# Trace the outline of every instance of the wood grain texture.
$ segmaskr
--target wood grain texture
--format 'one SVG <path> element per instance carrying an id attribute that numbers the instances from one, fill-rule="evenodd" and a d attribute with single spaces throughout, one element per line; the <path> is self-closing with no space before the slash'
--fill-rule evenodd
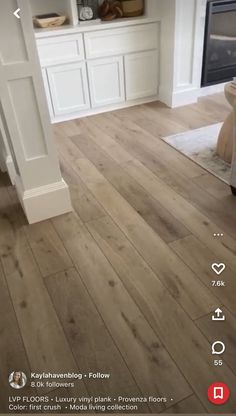
<path id="1" fill-rule="evenodd" d="M 50 221 L 45 221 L 40 223 L 35 224 L 25 227 L 25 231 L 31 248 L 34 254 L 34 256 L 39 267 L 43 277 L 65 270 L 72 267 L 72 263 L 62 243 L 54 229 Z"/>
<path id="2" fill-rule="evenodd" d="M 224 227 L 229 234 L 233 236 L 232 229 L 232 224 L 236 225 L 236 219 L 234 214 L 234 210 L 229 203 L 226 207 L 224 202 L 215 198 L 201 187 L 197 186 L 192 179 L 198 176 L 205 171 L 187 158 L 174 150 L 175 156 L 169 155 L 171 151 L 168 149 L 168 145 L 158 138 L 150 135 L 146 136 L 141 132 L 134 123 L 130 126 L 129 122 L 121 124 L 114 114 L 105 114 L 96 119 L 98 124 L 103 131 L 109 131 L 119 144 L 125 147 L 131 154 L 163 181 L 174 190 L 182 196 L 199 210 L 205 214 L 211 216 L 219 227 Z M 166 145 L 161 153 L 163 143 Z M 225 209 L 227 213 L 227 218 L 225 215 Z"/>
<path id="3" fill-rule="evenodd" d="M 168 409 L 164 412 L 162 413 L 171 414 L 188 414 L 188 416 L 190 411 L 195 413 L 192 414 L 201 414 L 206 412 L 206 410 L 203 406 L 198 398 L 194 395 L 193 395 L 186 399 L 185 399 L 177 404 Z"/>
<path id="4" fill-rule="evenodd" d="M 229 385 L 232 392 L 236 390 L 235 347 L 235 284 L 234 271 L 236 267 L 236 200 L 226 185 L 162 141 L 161 137 L 223 121 L 229 112 L 229 107 L 221 94 L 199 100 L 197 104 L 171 110 L 159 102 L 53 125 L 63 174 L 69 185 L 75 212 L 32 226 L 28 226 L 15 192 L 6 175 L 0 175 L 0 306 L 2 312 L 0 320 L 1 341 L 0 350 L 2 364 L 0 402 L 5 413 L 5 398 L 10 392 L 5 374 L 13 366 L 17 368 L 20 360 L 23 370 L 96 371 L 111 372 L 112 376 L 106 383 L 96 380 L 77 385 L 75 390 L 44 390 L 51 398 L 57 395 L 73 396 L 90 395 L 167 395 L 168 404 L 140 406 L 138 413 L 193 414 L 215 413 L 216 408 L 208 402 L 206 391 L 213 381 L 220 380 Z M 221 335 L 227 344 L 223 367 L 214 367 L 211 352 L 211 341 Z M 226 262 L 224 278 L 228 285 L 220 290 L 211 287 L 213 261 Z M 211 325 L 210 315 L 221 305 L 226 315 L 225 325 Z M 216 410 L 223 415 L 236 411 L 233 393 L 230 402 Z M 224 235 L 220 240 L 212 236 L 221 231 Z"/>
<path id="5" fill-rule="evenodd" d="M 28 376 L 30 372 L 29 362 L 28 361 L 18 324 L 5 279 L 0 261 L 0 332 L 1 336 L 0 345 L 1 367 L 0 378 L 1 387 L 0 392 L 0 413 L 8 413 L 9 402 L 8 397 L 14 393 L 14 391 L 10 386 L 8 380 L 9 376 L 12 371 L 23 371 Z M 28 387 L 22 391 L 18 392 L 20 396 L 38 394 L 35 390 Z"/>
<path id="6" fill-rule="evenodd" d="M 230 268 L 229 263 L 226 263 L 226 268 L 222 278 L 226 283 L 226 287 L 212 287 L 211 282 L 218 279 L 218 277 L 212 270 L 211 265 L 217 260 L 213 250 L 212 252 L 194 236 L 190 236 L 171 244 L 172 248 L 187 265 L 192 269 L 205 285 L 211 288 L 212 293 L 218 298 L 218 303 L 224 305 L 230 310 L 232 314 L 236 315 L 235 306 L 235 300 L 236 286 L 235 273 L 233 268 Z M 219 261 L 222 261 L 222 257 L 218 257 Z"/>
<path id="7" fill-rule="evenodd" d="M 211 217 L 211 211 L 206 215 L 204 214 L 188 201 L 176 192 L 163 181 L 155 175 L 138 161 L 132 161 L 125 164 L 124 168 L 147 190 L 169 211 L 185 224 L 185 226 L 207 246 L 212 249 L 216 256 L 227 262 L 232 268 L 236 267 L 236 241 L 214 222 Z M 214 233 L 224 233 L 224 239 L 217 240 L 213 238 Z M 225 221 L 226 223 L 229 215 L 225 212 Z M 231 223 L 231 233 L 235 226 Z M 236 201 L 233 202 L 236 208 Z"/>
<path id="8" fill-rule="evenodd" d="M 83 225 L 72 215 L 69 215 L 54 219 L 53 222 L 59 234 L 64 241 L 68 251 L 73 259 L 86 287 L 94 301 L 100 313 L 137 383 L 144 396 L 151 395 L 166 396 L 167 387 L 170 392 L 170 384 L 172 379 L 175 386 L 178 379 L 175 402 L 181 397 L 189 395 L 189 388 L 175 364 L 152 329 L 139 310 L 112 267 L 89 233 Z M 67 228 L 72 226 L 75 234 L 76 231 L 76 238 L 64 234 L 63 230 L 67 221 Z M 152 406 L 153 411 L 157 412 L 164 409 L 162 403 Z"/>
<path id="9" fill-rule="evenodd" d="M 222 377 L 221 371 L 213 366 L 210 351 L 210 346 L 200 332 L 196 332 L 196 326 L 187 316 L 153 273 L 148 267 L 122 233 L 109 218 L 104 218 L 87 224 L 92 234 L 106 255 L 121 278 L 123 282 L 156 332 L 159 336 L 172 357 L 173 357 L 194 390 L 199 397 L 204 398 L 204 386 L 206 389 L 212 379 Z M 203 404 L 209 409 L 209 404 L 206 396 Z"/>
<path id="10" fill-rule="evenodd" d="M 41 372 L 45 371 L 58 372 L 74 371 L 78 368 L 76 364 L 57 316 L 45 286 L 41 275 L 28 243 L 24 230 L 25 225 L 19 205 L 14 207 L 14 217 L 9 218 L 9 214 L 0 216 L 0 226 L 1 230 L 0 239 L 0 254 L 4 272 L 24 344 L 30 367 L 32 371 Z M 47 387 L 40 389 L 40 394 L 45 393 L 51 389 Z M 81 389 L 86 395 L 86 390 L 82 382 Z M 12 200 L 8 197 L 8 204 Z"/>
<path id="11" fill-rule="evenodd" d="M 86 375 L 91 371 L 95 373 L 99 372 L 111 374 L 110 379 L 93 382 L 85 380 L 89 394 L 95 396 L 104 396 L 108 395 L 113 398 L 117 398 L 117 391 L 121 395 L 138 397 L 141 393 L 136 384 L 129 370 L 118 349 L 110 335 L 103 321 L 91 299 L 76 270 L 73 268 L 68 270 L 54 275 L 46 279 L 46 284 L 65 332 L 70 345 L 79 367 Z M 144 405 L 139 407 L 139 411 L 146 412 L 151 411 Z"/>
<path id="12" fill-rule="evenodd" d="M 78 369 L 61 326 L 43 282 L 29 248 L 20 249 L 17 254 L 11 251 L 6 255 L 12 264 L 11 268 L 7 267 L 4 261 L 6 277 L 21 331 L 27 353 L 31 367 L 37 372 L 42 372 L 46 369 L 50 372 L 71 372 Z M 81 390 L 86 391 L 83 386 L 81 382 Z"/>
<path id="13" fill-rule="evenodd" d="M 63 177 L 66 181 L 69 186 L 70 194 L 73 201 L 73 208 L 83 221 L 86 222 L 94 219 L 99 218 L 105 215 L 105 213 L 103 209 L 94 197 L 89 191 L 88 189 L 79 178 L 75 171 L 74 172 L 73 166 L 62 157 L 61 158 L 61 169 Z"/>
<path id="14" fill-rule="evenodd" d="M 193 179 L 193 180 L 196 184 L 209 193 L 209 194 L 218 199 L 222 199 L 222 197 L 226 197 L 231 196 L 231 192 L 229 188 L 228 184 L 222 181 L 218 178 L 209 173 L 205 173 Z"/>
<path id="15" fill-rule="evenodd" d="M 199 282 L 191 271 L 174 253 L 164 242 L 132 208 L 121 196 L 104 178 L 89 161 L 80 158 L 77 162 L 79 175 L 86 181 L 88 187 L 100 203 L 134 245 L 147 262 L 161 279 L 164 285 L 169 289 L 171 294 L 175 297 L 184 308 L 187 313 L 194 319 L 202 315 L 209 308 L 211 311 L 215 304 L 216 300 L 210 293 L 208 289 Z M 195 292 L 199 292 L 199 299 L 196 299 Z"/>
<path id="16" fill-rule="evenodd" d="M 190 232 L 180 223 L 162 206 L 155 200 L 131 177 L 103 151 L 87 136 L 83 135 L 80 135 L 72 137 L 73 142 L 114 187 L 129 203 L 150 226 L 167 242 L 171 242 L 189 234 Z"/>

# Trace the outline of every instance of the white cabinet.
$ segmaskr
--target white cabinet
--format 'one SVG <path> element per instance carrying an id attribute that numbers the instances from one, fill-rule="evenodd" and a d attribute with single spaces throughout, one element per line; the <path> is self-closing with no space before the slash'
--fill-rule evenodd
<path id="1" fill-rule="evenodd" d="M 143 18 L 139 20 L 129 20 L 128 24 L 122 22 L 122 27 L 117 27 L 115 23 L 102 23 L 90 26 L 82 25 L 72 29 L 63 28 L 56 30 L 40 32 L 37 43 L 51 118 L 55 122 L 79 117 L 117 108 L 124 107 L 154 100 L 158 98 L 159 69 L 158 57 L 159 51 L 160 26 L 158 22 L 147 21 Z"/>
<path id="2" fill-rule="evenodd" d="M 55 66 L 47 68 L 49 86 L 51 93 L 52 105 L 55 116 L 63 115 L 81 111 L 88 109 L 90 105 L 86 67 L 84 62 L 83 62 Z"/>
<path id="3" fill-rule="evenodd" d="M 146 97 L 156 96 L 158 92 L 158 64 L 157 51 L 155 50 L 153 51 L 143 52 L 129 55 L 125 56 L 125 73 L 126 95 L 127 100 L 133 100 Z"/>
<path id="4" fill-rule="evenodd" d="M 101 107 L 122 102 L 125 100 L 124 85 L 124 78 L 123 57 L 113 57 L 111 58 L 99 59 L 88 62 L 88 69 L 91 100 L 92 108 Z"/>

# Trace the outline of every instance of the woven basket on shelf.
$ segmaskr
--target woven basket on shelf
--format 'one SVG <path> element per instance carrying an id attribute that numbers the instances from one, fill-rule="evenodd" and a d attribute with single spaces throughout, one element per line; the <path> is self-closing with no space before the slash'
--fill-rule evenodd
<path id="1" fill-rule="evenodd" d="M 64 24 L 67 18 L 65 17 L 67 16 L 57 15 L 52 17 L 36 16 L 33 17 L 33 22 L 35 27 L 43 28 L 47 28 L 60 26 Z"/>
<path id="2" fill-rule="evenodd" d="M 142 15 L 144 11 L 144 0 L 124 0 L 122 1 L 122 5 L 124 16 L 125 17 L 133 17 Z"/>

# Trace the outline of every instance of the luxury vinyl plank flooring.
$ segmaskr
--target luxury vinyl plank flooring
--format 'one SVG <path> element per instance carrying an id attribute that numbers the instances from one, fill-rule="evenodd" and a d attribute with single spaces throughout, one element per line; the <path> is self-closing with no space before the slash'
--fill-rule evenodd
<path id="1" fill-rule="evenodd" d="M 212 325 L 212 314 L 206 316 L 199 319 L 196 323 L 206 337 L 209 341 L 211 343 L 215 342 L 215 340 L 220 339 L 224 344 L 225 342 L 226 349 L 223 359 L 236 375 L 235 344 L 236 346 L 236 322 L 235 318 L 231 314 L 225 307 L 222 307 L 222 310 L 225 317 L 225 321 L 217 322 L 216 325 Z"/>
<path id="2" fill-rule="evenodd" d="M 164 142 L 165 150 L 160 159 L 160 142 L 163 146 L 163 142 L 157 138 L 154 142 L 152 141 L 151 149 L 147 149 L 146 139 L 139 141 L 137 145 L 136 135 L 131 134 L 134 128 L 133 126 L 129 135 L 130 148 L 130 152 L 157 176 L 188 200 L 204 213 L 211 214 L 220 224 L 222 215 L 224 218 L 223 222 L 225 227 L 228 218 L 228 232 L 232 231 L 232 222 L 236 225 L 234 211 L 231 207 L 227 207 L 227 220 L 225 217 L 225 204 L 218 200 L 217 204 L 211 193 L 205 191 L 205 188 L 202 183 L 201 187 L 195 185 L 195 179 L 199 177 L 199 174 L 205 173 L 205 171 L 190 160 L 176 151 L 165 143 Z M 114 137 L 122 144 L 127 138 L 126 132 L 124 137 L 115 133 Z M 114 123 L 109 126 L 116 132 L 117 126 L 114 127 Z M 168 155 L 173 151 L 174 153 L 174 157 L 169 158 Z M 113 121 L 116 117 L 112 114 L 105 117 L 113 117 Z M 177 165 L 175 160 L 179 158 Z M 148 135 L 145 139 L 150 138 Z"/>
<path id="3" fill-rule="evenodd" d="M 25 230 L 28 241 L 40 270 L 43 277 L 65 270 L 72 267 L 72 263 L 64 247 L 62 242 L 59 238 L 52 225 L 50 221 L 45 221 L 40 223 L 35 224 L 25 227 Z"/>
<path id="4" fill-rule="evenodd" d="M 84 119 L 76 121 L 78 132 L 67 137 L 77 148 L 76 160 L 73 164 L 73 173 L 76 182 L 76 175 L 108 215 L 86 222 L 86 226 L 109 261 L 145 317 L 160 338 L 164 345 L 187 379 L 196 395 L 185 399 L 170 409 L 171 414 L 181 410 L 187 413 L 189 409 L 204 413 L 205 407 L 209 412 L 215 410 L 209 403 L 204 392 L 211 380 L 225 377 L 231 379 L 231 384 L 235 384 L 235 377 L 226 363 L 223 374 L 212 366 L 209 341 L 196 325 L 205 314 L 204 309 L 211 313 L 216 303 L 219 307 L 219 293 L 210 287 L 209 261 L 215 256 L 228 262 L 227 280 L 233 284 L 233 271 L 236 267 L 235 258 L 235 201 L 230 194 L 229 188 L 165 144 L 160 141 L 159 137 L 221 121 L 227 114 L 230 108 L 217 95 L 217 104 L 214 112 L 214 98 L 208 103 L 203 100 L 196 106 L 186 109 L 170 110 L 153 104 Z M 166 217 L 171 218 L 171 224 L 182 224 L 190 235 L 180 238 L 176 237 L 167 250 L 164 240 L 169 238 L 160 231 Z M 234 292 L 229 285 L 222 294 L 223 301 L 233 313 Z M 184 354 L 189 362 L 196 356 L 200 356 L 196 369 L 190 368 L 178 353 L 181 348 L 179 344 L 187 346 Z M 193 247 L 195 263 L 189 250 L 185 259 L 178 248 L 187 240 L 195 242 Z M 224 238 L 221 242 L 213 239 L 213 232 L 224 232 Z M 196 258 L 200 258 L 204 253 L 202 268 L 197 269 Z M 155 214 L 161 207 L 169 213 L 162 217 Z M 166 334 L 165 328 L 173 324 L 173 330 Z M 155 198 L 159 205 L 148 203 Z M 181 329 L 177 330 L 176 321 L 181 323 Z M 174 251 L 182 263 L 172 256 Z M 153 120 L 149 129 L 147 120 Z M 187 282 L 180 278 L 188 275 Z M 165 263 L 162 268 L 162 259 L 166 259 Z M 198 320 L 194 323 L 189 317 Z M 178 317 L 172 322 L 172 316 Z M 200 377 L 202 385 L 198 386 Z M 178 334 L 182 334 L 178 342 Z M 177 336 L 170 335 L 177 332 Z"/>
<path id="5" fill-rule="evenodd" d="M 73 201 L 73 208 L 84 222 L 89 221 L 93 219 L 99 218 L 105 215 L 105 212 L 101 206 L 80 179 L 76 173 L 73 168 L 73 164 L 68 162 L 61 155 L 60 164 L 63 177 L 66 181 L 69 186 L 71 197 Z"/>
<path id="6" fill-rule="evenodd" d="M 123 120 L 113 113 L 102 114 L 99 119 L 98 116 L 94 116 L 93 121 L 96 125 L 100 127 L 102 131 L 109 131 L 109 134 L 134 157 L 140 157 L 143 155 L 153 160 L 163 173 L 169 174 L 169 170 L 173 171 L 178 168 L 178 172 L 190 178 L 200 175 L 202 171 L 196 164 L 192 163 L 189 159 L 185 158 L 179 153 L 172 148 L 168 149 L 170 146 L 163 141 L 159 139 L 159 135 L 155 137 L 140 127 L 135 122 L 128 120 L 123 121 Z M 184 159 L 186 163 L 182 163 Z"/>
<path id="7" fill-rule="evenodd" d="M 81 134 L 92 137 L 93 141 L 104 151 L 118 164 L 126 162 L 132 159 L 132 155 L 123 148 L 108 134 L 103 131 L 101 131 L 100 127 L 95 124 L 90 118 L 85 118 L 77 120 L 77 124 L 81 130 Z"/>
<path id="8" fill-rule="evenodd" d="M 49 371 L 54 372 L 62 372 L 73 371 L 77 368 L 74 358 L 63 331 L 46 288 L 41 274 L 25 235 L 25 220 L 19 205 L 12 202 L 12 211 L 1 212 L 0 221 L 0 258 L 14 309 L 31 370 L 37 372 Z M 1 197 L 1 206 L 10 207 L 12 201 L 5 187 L 4 205 Z M 16 354 L 13 362 L 16 366 L 13 370 L 21 369 L 20 355 L 18 356 L 14 346 L 12 351 Z M 45 394 L 52 389 L 45 386 L 45 387 L 38 390 L 38 394 Z M 80 391 L 87 395 L 87 391 L 81 382 Z M 11 331 L 11 326 L 9 322 L 9 329 L 7 332 Z M 9 351 L 11 351 L 11 346 L 9 345 Z M 39 225 L 43 226 L 44 222 Z"/>
<path id="9" fill-rule="evenodd" d="M 86 228 L 72 214 L 52 220 L 58 233 L 65 243 L 67 249 L 76 265 L 84 284 L 90 294 L 121 353 L 130 369 L 139 388 L 144 396 L 156 395 L 162 397 L 170 387 L 170 383 L 173 383 L 172 388 L 176 385 L 176 394 L 173 398 L 173 403 L 179 401 L 181 397 L 186 397 L 190 394 L 191 390 L 174 362 L 171 358 L 155 333 L 120 280 L 117 274 Z M 65 230 L 67 222 L 74 229 L 72 237 L 62 231 Z M 163 404 L 152 405 L 153 412 L 163 410 Z"/>
<path id="10" fill-rule="evenodd" d="M 189 415 L 190 410 L 192 414 L 205 414 L 206 410 L 201 403 L 197 396 L 193 395 L 186 399 L 185 399 L 164 412 L 162 413 L 177 414 L 187 414 Z"/>
<path id="11" fill-rule="evenodd" d="M 178 255 L 196 274 L 203 283 L 204 284 L 211 288 L 212 293 L 217 296 L 219 304 L 223 304 L 230 310 L 232 314 L 236 315 L 235 304 L 236 283 L 235 274 L 235 268 L 230 268 L 228 262 L 226 262 L 226 268 L 224 272 L 223 277 L 226 283 L 226 287 L 212 287 L 211 283 L 216 277 L 211 268 L 211 266 L 216 260 L 221 262 L 225 259 L 219 256 L 217 258 L 214 250 L 209 250 L 204 243 L 199 241 L 195 236 L 192 235 L 173 243 L 170 246 Z"/>
<path id="12" fill-rule="evenodd" d="M 130 240 L 147 262 L 160 277 L 165 285 L 169 288 L 170 292 L 175 296 L 192 318 L 196 318 L 209 308 L 210 311 L 214 307 L 216 299 L 210 295 L 209 291 L 202 285 L 191 271 L 174 253 L 168 246 L 129 204 L 96 169 L 87 159 L 79 159 L 76 166 L 81 177 L 86 181 L 88 187 L 107 212 Z M 199 300 L 196 300 L 195 292 L 199 294 Z"/>
<path id="13" fill-rule="evenodd" d="M 233 233 L 232 224 L 236 224 L 236 219 L 234 213 L 235 207 L 225 206 L 224 202 L 218 199 L 217 202 L 213 196 L 205 190 L 203 186 L 199 187 L 192 178 L 198 177 L 205 171 L 187 158 L 181 155 L 164 142 L 165 151 L 160 154 L 160 146 L 163 146 L 163 142 L 157 138 L 155 141 L 149 136 L 141 135 L 138 139 L 138 135 L 133 132 L 138 130 L 133 123 L 132 128 L 126 128 L 126 123 L 124 123 L 123 134 L 120 121 L 117 125 L 117 117 L 112 114 L 105 115 L 100 116 L 99 123 L 102 129 L 110 132 L 117 141 L 128 149 L 132 155 L 168 185 L 187 200 L 196 206 L 198 210 L 214 218 L 217 224 L 226 227 L 229 234 Z M 167 155 L 174 150 L 175 157 L 171 156 L 171 158 Z M 225 211 L 227 208 L 227 217 L 225 217 Z M 98 123 L 98 116 L 96 116 L 96 123 Z M 148 140 L 151 140 L 151 148 L 150 144 Z M 168 123 L 168 119 L 165 121 Z"/>
<path id="14" fill-rule="evenodd" d="M 158 335 L 168 351 L 175 361 L 189 382 L 194 391 L 203 398 L 204 385 L 207 386 L 213 378 L 217 379 L 220 375 L 220 370 L 212 367 L 211 363 L 210 346 L 200 332 L 196 331 L 195 325 L 169 293 L 168 291 L 150 269 L 115 224 L 108 218 L 92 222 L 87 224 L 92 234 L 110 261 L 122 280 L 128 291 L 136 301 L 139 307 Z M 208 409 L 213 409 L 209 404 L 206 396 L 205 405 Z M 235 376 L 231 374 L 232 382 Z"/>
<path id="15" fill-rule="evenodd" d="M 75 212 L 32 226 L 27 225 L 14 192 L 4 176 L 0 175 L 0 304 L 4 311 L 7 324 L 0 317 L 0 329 L 5 337 L 0 346 L 1 359 L 5 356 L 6 362 L 2 372 L 7 371 L 9 360 L 18 368 L 17 355 L 21 361 L 23 370 L 94 371 L 111 372 L 111 378 L 107 382 L 95 381 L 81 384 L 76 391 L 66 391 L 64 395 L 106 395 L 151 396 L 166 395 L 174 400 L 166 404 L 139 406 L 139 413 L 215 413 L 215 407 L 207 400 L 207 387 L 215 380 L 226 382 L 234 392 L 236 388 L 235 350 L 235 285 L 234 272 L 236 268 L 236 199 L 232 197 L 227 186 L 162 141 L 161 137 L 222 121 L 230 110 L 222 94 L 201 99 L 198 104 L 172 110 L 159 103 L 153 103 L 54 125 L 63 176 L 69 185 Z M 213 367 L 210 342 L 221 333 L 228 346 L 223 367 Z M 210 265 L 214 261 L 224 261 L 227 265 L 225 273 L 226 287 L 219 289 L 211 287 L 212 274 Z M 211 313 L 219 306 L 223 307 L 228 324 L 211 327 Z M 224 413 L 235 411 L 235 400 L 232 396 L 230 400 L 220 411 Z M 224 232 L 222 240 L 213 239 L 214 232 Z M 47 392 L 52 398 L 63 393 L 56 390 Z M 4 377 L 4 395 L 9 394 L 9 388 Z M 19 347 L 19 355 L 15 350 L 16 342 Z"/>
<path id="16" fill-rule="evenodd" d="M 77 367 L 63 331 L 39 272 L 29 247 L 21 250 L 17 253 L 10 253 L 7 255 L 12 257 L 12 265 L 11 270 L 5 267 L 5 272 L 7 281 L 20 328 L 31 367 L 37 372 L 49 371 L 50 372 L 73 372 Z M 40 394 L 45 393 L 50 389 L 47 387 L 40 389 Z M 81 382 L 81 391 L 86 391 Z"/>
<path id="17" fill-rule="evenodd" d="M 88 380 L 85 382 L 90 395 L 97 396 L 105 396 L 109 395 L 113 398 L 117 398 L 117 390 L 120 395 L 126 396 L 130 395 L 137 397 L 142 394 L 135 381 L 105 325 L 96 307 L 89 295 L 77 271 L 73 268 L 51 276 L 46 279 L 46 285 L 53 301 L 54 305 L 67 337 L 80 370 L 87 374 L 93 369 L 93 372 L 103 372 L 111 375 L 109 379 L 92 382 Z M 140 410 L 145 413 L 151 410 L 144 405 Z"/>
<path id="18" fill-rule="evenodd" d="M 162 206 L 150 195 L 130 176 L 104 152 L 93 141 L 88 139 L 88 136 L 81 135 L 72 137 L 73 142 L 78 146 L 80 150 L 96 167 L 99 171 L 129 203 L 156 232 L 162 237 L 164 241 L 169 242 L 176 240 L 189 234 L 189 231 L 180 223 Z"/>
<path id="19" fill-rule="evenodd" d="M 1 370 L 0 375 L 0 381 L 1 385 L 0 394 L 0 413 L 7 413 L 9 404 L 8 401 L 8 396 L 12 395 L 12 390 L 8 382 L 9 372 L 9 368 L 16 369 L 20 362 L 21 370 L 28 374 L 30 369 L 29 364 L 16 317 L 15 313 L 9 293 L 2 267 L 0 261 L 0 332 L 1 336 L 0 343 Z M 28 387 L 25 391 L 19 393 L 20 396 L 37 394 L 35 390 Z"/>
<path id="20" fill-rule="evenodd" d="M 216 177 L 209 173 L 204 173 L 201 175 L 193 179 L 194 182 L 208 193 L 214 197 L 221 200 L 223 197 L 227 197 L 231 196 L 231 191 L 228 185 Z"/>
<path id="21" fill-rule="evenodd" d="M 176 192 L 163 181 L 156 176 L 138 161 L 131 161 L 123 167 L 154 197 L 171 213 L 180 221 L 196 236 L 215 253 L 215 255 L 225 261 L 234 271 L 236 267 L 236 240 L 226 233 L 225 232 L 226 225 L 220 229 L 216 223 L 214 223 L 215 219 L 211 220 L 211 212 L 204 214 L 188 201 Z M 224 238 L 220 240 L 213 239 L 213 233 L 224 233 Z M 231 233 L 229 234 L 235 235 L 236 226 L 231 223 Z M 228 219 L 227 206 L 225 209 L 225 223 L 228 224 Z M 217 204 L 218 199 L 215 199 L 215 204 Z M 236 199 L 234 202 L 236 208 Z M 235 197 L 231 196 L 231 200 Z"/>

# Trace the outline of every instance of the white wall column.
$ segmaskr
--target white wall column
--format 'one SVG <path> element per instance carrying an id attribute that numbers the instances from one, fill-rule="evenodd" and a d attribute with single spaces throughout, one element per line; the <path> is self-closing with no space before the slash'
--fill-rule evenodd
<path id="1" fill-rule="evenodd" d="M 207 0 L 157 0 L 162 20 L 161 27 L 161 75 L 159 96 L 161 101 L 172 107 L 189 104 L 197 101 L 198 96 L 201 83 L 201 74 L 206 12 L 206 4 Z"/>
<path id="2" fill-rule="evenodd" d="M 1 11 L 0 18 L 0 113 L 16 173 L 15 182 L 18 195 L 27 217 L 30 223 L 40 221 L 70 211 L 71 205 L 68 187 L 61 177 L 58 158 L 52 136 L 47 105 L 33 31 L 30 6 L 28 0 L 0 0 Z M 19 6 L 21 19 L 17 19 L 13 13 Z"/>

